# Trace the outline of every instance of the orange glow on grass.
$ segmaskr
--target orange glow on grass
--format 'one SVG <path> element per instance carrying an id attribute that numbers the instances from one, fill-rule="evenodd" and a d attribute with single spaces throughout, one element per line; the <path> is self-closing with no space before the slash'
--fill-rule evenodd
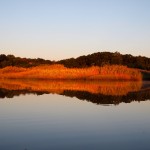
<path id="1" fill-rule="evenodd" d="M 142 80 L 142 76 L 139 70 L 129 68 L 125 66 L 113 65 L 106 65 L 102 67 L 93 66 L 88 68 L 67 68 L 62 65 L 42 65 L 44 66 L 39 66 L 30 68 L 12 67 L 8 67 L 1 69 L 0 70 L 0 78 L 10 78 L 19 79 L 17 78 L 24 79 L 56 79 L 65 79 L 70 80 L 74 79 L 74 80 L 78 79 L 97 80 Z"/>

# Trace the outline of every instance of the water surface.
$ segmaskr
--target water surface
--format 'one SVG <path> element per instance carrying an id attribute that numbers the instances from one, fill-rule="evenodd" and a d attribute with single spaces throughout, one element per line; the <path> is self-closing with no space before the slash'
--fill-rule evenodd
<path id="1" fill-rule="evenodd" d="M 148 82 L 143 83 L 131 82 L 91 82 L 79 81 L 81 82 L 73 81 L 37 81 L 5 80 L 0 82 L 0 150 L 29 150 L 70 149 L 93 149 L 97 150 L 102 149 L 111 149 L 145 150 L 149 150 L 150 145 L 149 141 L 150 137 L 150 116 L 149 118 L 150 110 L 150 87 Z"/>

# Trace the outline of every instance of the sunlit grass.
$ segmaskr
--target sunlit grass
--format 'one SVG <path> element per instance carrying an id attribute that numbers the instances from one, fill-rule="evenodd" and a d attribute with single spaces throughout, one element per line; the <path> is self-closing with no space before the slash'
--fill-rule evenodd
<path id="1" fill-rule="evenodd" d="M 8 67 L 1 69 L 0 70 L 0 78 L 14 78 L 19 79 L 17 78 L 25 79 L 23 78 L 30 79 L 65 79 L 70 80 L 74 79 L 74 80 L 78 79 L 105 80 L 142 80 L 142 77 L 141 72 L 135 69 L 127 68 L 126 66 L 112 65 L 106 65 L 102 67 L 92 66 L 94 67 L 84 68 L 67 68 L 62 65 L 42 65 L 44 66 L 39 66 L 30 68 L 12 67 Z"/>

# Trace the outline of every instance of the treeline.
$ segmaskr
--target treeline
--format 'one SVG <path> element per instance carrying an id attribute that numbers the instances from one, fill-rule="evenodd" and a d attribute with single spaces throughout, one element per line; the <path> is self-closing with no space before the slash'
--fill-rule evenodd
<path id="1" fill-rule="evenodd" d="M 141 56 L 136 56 L 136 57 L 129 54 L 123 55 L 118 52 L 113 53 L 109 52 L 98 52 L 85 56 L 81 56 L 75 59 L 76 58 L 72 58 L 59 61 L 59 63 L 63 64 L 65 66 L 70 68 L 75 67 L 80 68 L 92 66 L 96 66 L 111 65 L 117 64 L 118 65 L 124 65 L 131 68 L 137 68 L 146 70 L 150 70 L 150 58 L 145 57 Z"/>
<path id="2" fill-rule="evenodd" d="M 109 52 L 98 52 L 85 56 L 81 56 L 77 58 L 73 58 L 67 59 L 62 60 L 53 62 L 53 61 L 41 59 L 42 58 L 33 59 L 16 57 L 12 55 L 7 55 L 7 56 L 3 54 L 0 55 L 0 68 L 3 68 L 7 66 L 29 67 L 37 66 L 43 64 L 62 64 L 66 67 L 71 68 L 83 68 L 93 66 L 115 65 L 124 65 L 131 68 L 137 68 L 145 70 L 150 70 L 150 58 L 149 58 L 142 56 L 133 56 L 129 54 L 123 55 L 118 52 L 113 53 Z"/>
<path id="3" fill-rule="evenodd" d="M 25 58 L 16 57 L 13 55 L 9 55 L 1 54 L 0 57 L 0 68 L 3 68 L 7 66 L 13 66 L 22 67 L 26 68 L 36 66 L 43 64 L 52 64 L 52 61 L 48 60 L 46 60 L 39 58 L 35 59 Z"/>

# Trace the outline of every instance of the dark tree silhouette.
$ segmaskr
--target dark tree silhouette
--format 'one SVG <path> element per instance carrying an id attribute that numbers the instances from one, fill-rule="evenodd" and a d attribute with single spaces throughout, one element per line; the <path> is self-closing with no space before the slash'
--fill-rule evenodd
<path id="1" fill-rule="evenodd" d="M 93 66 L 103 66 L 107 64 L 112 65 L 116 64 L 117 65 L 124 65 L 131 68 L 136 68 L 146 70 L 150 70 L 150 58 L 145 57 L 141 56 L 133 56 L 129 54 L 123 55 L 118 52 L 113 53 L 107 52 L 98 52 L 86 56 L 82 56 L 75 58 L 71 58 L 53 62 L 49 60 L 45 60 L 41 58 L 33 59 L 16 57 L 12 55 L 7 55 L 7 56 L 3 54 L 0 55 L 0 68 L 3 68 L 7 66 L 11 66 L 26 67 L 24 68 L 36 66 L 43 64 L 62 64 L 66 67 L 71 68 L 81 68 Z"/>

